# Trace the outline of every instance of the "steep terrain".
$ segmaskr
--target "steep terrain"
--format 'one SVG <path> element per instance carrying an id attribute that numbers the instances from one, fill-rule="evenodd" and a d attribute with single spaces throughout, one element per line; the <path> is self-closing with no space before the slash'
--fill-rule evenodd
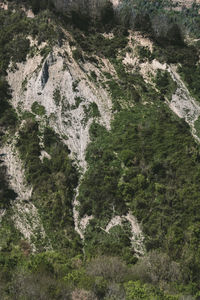
<path id="1" fill-rule="evenodd" d="M 188 27 L 182 21 L 183 12 L 171 11 L 160 3 L 154 6 L 145 2 L 137 3 L 131 15 L 126 10 L 131 1 L 112 1 L 113 6 L 105 1 L 78 2 L 56 1 L 59 9 L 74 5 L 77 20 L 69 12 L 60 14 L 56 10 L 43 9 L 43 3 L 36 11 L 35 4 L 30 1 L 34 11 L 22 1 L 1 4 L 0 15 L 1 28 L 0 49 L 1 67 L 0 91 L 1 95 L 0 128 L 1 139 L 0 148 L 0 248 L 1 254 L 0 289 L 3 299 L 183 299 L 188 296 L 192 299 L 198 299 L 200 287 L 199 275 L 199 208 L 200 140 L 199 55 L 198 38 L 195 25 Z M 166 36 L 160 36 L 158 27 L 161 10 L 165 20 L 164 26 L 169 26 Z M 85 11 L 80 12 L 79 4 L 91 12 L 90 19 L 86 18 Z M 143 28 L 144 20 L 152 26 Z M 129 24 L 125 24 L 124 16 L 129 18 Z"/>
<path id="2" fill-rule="evenodd" d="M 35 114 L 40 126 L 40 130 L 44 132 L 44 127 L 49 126 L 59 135 L 62 140 L 69 148 L 71 152 L 70 157 L 74 159 L 84 174 L 87 167 L 85 159 L 85 154 L 89 141 L 89 130 L 91 123 L 96 120 L 109 131 L 112 114 L 112 101 L 108 90 L 104 88 L 100 85 L 96 85 L 97 82 L 104 82 L 106 79 L 104 73 L 116 73 L 114 68 L 107 59 L 103 58 L 102 60 L 96 57 L 97 63 L 93 64 L 87 61 L 81 64 L 77 63 L 73 57 L 72 50 L 68 42 L 60 47 L 55 47 L 45 58 L 35 52 L 34 58 L 30 58 L 24 63 L 17 64 L 16 69 L 8 72 L 8 82 L 12 90 L 12 103 L 19 115 L 30 112 Z M 75 227 L 82 238 L 87 225 L 92 216 L 85 216 L 79 220 L 76 208 L 79 204 L 78 200 L 74 200 L 74 209 Z M 132 227 L 133 243 L 134 245 L 135 236 L 141 235 L 139 228 L 134 230 L 138 226 L 131 213 L 123 217 L 129 221 Z M 108 233 L 111 228 L 120 224 L 114 217 L 105 229 Z M 46 158 L 51 160 L 51 156 L 46 152 L 43 143 L 41 138 L 41 147 L 44 148 L 41 152 Z M 22 201 L 25 197 L 20 194 L 18 189 L 13 187 Z M 37 51 L 41 52 L 47 46 L 44 43 L 43 48 L 39 47 Z M 31 41 L 33 47 L 37 47 L 37 42 Z M 8 167 L 7 171 L 9 175 L 14 176 Z M 31 210 L 29 215 L 34 219 Z M 93 74 L 95 74 L 95 79 L 91 78 Z M 67 32 L 67 38 L 71 38 Z M 3 148 L 2 153 L 6 152 Z M 97 64 L 101 66 L 100 69 Z"/>

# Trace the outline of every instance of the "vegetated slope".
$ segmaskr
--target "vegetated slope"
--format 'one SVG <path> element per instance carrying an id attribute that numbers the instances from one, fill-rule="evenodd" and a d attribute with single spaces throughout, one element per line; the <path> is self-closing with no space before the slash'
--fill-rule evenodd
<path id="1" fill-rule="evenodd" d="M 15 5 L 16 11 L 1 9 L 1 84 L 2 102 L 0 119 L 1 129 L 1 238 L 1 292 L 4 298 L 47 299 L 76 299 L 81 298 L 92 299 L 178 299 L 181 294 L 198 294 L 199 288 L 198 238 L 199 216 L 199 144 L 194 140 L 199 141 L 199 95 L 197 83 L 199 54 L 198 45 L 186 45 L 179 34 L 179 29 L 175 25 L 177 41 L 173 32 L 161 41 L 151 31 L 146 35 L 118 24 L 112 25 L 108 19 L 103 19 L 111 31 L 105 32 L 104 24 L 92 23 L 83 31 L 80 23 L 75 25 L 47 10 L 41 12 L 31 19 Z M 6 81 L 12 86 L 10 93 Z"/>

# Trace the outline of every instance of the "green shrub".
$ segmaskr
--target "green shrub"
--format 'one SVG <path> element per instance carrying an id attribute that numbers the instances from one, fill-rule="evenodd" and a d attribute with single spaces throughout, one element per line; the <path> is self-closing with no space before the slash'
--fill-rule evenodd
<path id="1" fill-rule="evenodd" d="M 177 86 L 177 85 L 173 79 L 171 77 L 169 73 L 170 72 L 159 70 L 158 70 L 156 75 L 155 80 L 156 85 L 160 92 L 163 96 L 168 98 L 168 100 L 171 100 L 172 95 L 175 93 Z"/>
<path id="2" fill-rule="evenodd" d="M 39 103 L 35 101 L 32 105 L 31 108 L 32 112 L 36 114 L 37 115 L 41 116 L 45 115 L 46 111 L 44 106 L 40 105 Z"/>
<path id="3" fill-rule="evenodd" d="M 137 46 L 137 52 L 140 58 L 140 59 L 144 60 L 142 59 L 147 59 L 151 61 L 155 58 L 154 57 L 151 53 L 151 52 L 148 47 Z"/>
<path id="4" fill-rule="evenodd" d="M 125 263 L 118 257 L 100 256 L 98 256 L 90 261 L 87 266 L 86 269 L 87 274 L 88 274 L 93 277 L 103 277 L 103 278 L 112 282 L 123 282 L 127 275 L 129 275 L 129 270 Z"/>
<path id="5" fill-rule="evenodd" d="M 96 71 L 91 71 L 90 74 L 90 76 L 95 83 L 97 80 L 97 76 L 95 72 Z"/>
<path id="6" fill-rule="evenodd" d="M 73 53 L 73 58 L 77 61 L 84 61 L 82 53 L 83 52 L 79 49 L 73 50 L 73 51 L 72 55 Z"/>
<path id="7" fill-rule="evenodd" d="M 167 254 L 156 251 L 153 251 L 148 253 L 145 257 L 141 258 L 133 268 L 132 271 L 135 278 L 140 281 L 150 283 L 154 285 L 162 288 L 169 289 L 170 285 L 174 285 L 181 282 L 182 278 L 182 276 L 180 266 L 178 263 L 171 261 L 170 257 Z"/>
<path id="8" fill-rule="evenodd" d="M 101 13 L 101 21 L 103 24 L 104 25 L 108 25 L 108 23 L 110 23 L 114 22 L 114 13 L 113 6 L 111 2 L 107 1 L 104 7 L 102 8 Z"/>
<path id="9" fill-rule="evenodd" d="M 61 100 L 61 96 L 59 88 L 56 88 L 53 93 L 53 99 L 57 107 L 59 105 Z"/>
<path id="10" fill-rule="evenodd" d="M 78 108 L 80 104 L 84 101 L 84 98 L 83 98 L 76 96 L 75 99 L 75 107 Z"/>
<path id="11" fill-rule="evenodd" d="M 198 61 L 198 58 L 196 56 L 196 61 L 194 60 L 191 65 L 190 62 L 185 61 L 185 64 L 182 64 L 182 66 L 179 66 L 178 70 L 183 80 L 185 81 L 188 88 L 193 97 L 196 98 L 197 101 L 200 101 L 199 81 L 200 79 L 200 67 L 197 61 Z M 192 53 L 191 54 L 192 56 Z"/>
<path id="12" fill-rule="evenodd" d="M 12 200 L 13 201 L 16 199 L 17 195 L 9 186 L 5 177 L 6 170 L 7 170 L 5 166 L 2 166 L 2 163 L 5 158 L 6 160 L 6 154 L 1 154 L 0 157 L 0 194 L 0 209 L 6 209 L 12 204 Z M 2 159 L 3 157 L 3 161 Z"/>
<path id="13" fill-rule="evenodd" d="M 92 102 L 88 107 L 84 106 L 83 109 L 84 107 L 84 113 L 85 115 L 83 121 L 84 124 L 87 124 L 88 120 L 92 118 L 95 118 L 100 117 L 100 113 L 97 105 L 95 102 Z"/>
<path id="14" fill-rule="evenodd" d="M 78 92 L 78 89 L 77 89 L 79 82 L 79 80 L 75 80 L 72 84 L 73 93 L 74 92 Z"/>
<path id="15" fill-rule="evenodd" d="M 154 288 L 150 286 L 142 284 L 142 283 L 138 281 L 134 282 L 132 281 L 130 281 L 125 284 L 126 295 L 126 299 L 129 300 L 138 300 L 142 299 L 147 300 L 178 300 L 179 298 L 179 296 L 168 295 L 163 293 L 164 292 L 158 289 L 159 288 Z"/>
<path id="16" fill-rule="evenodd" d="M 117 56 L 118 52 L 120 49 L 124 49 L 126 46 L 128 41 L 127 36 L 127 31 L 123 29 L 125 28 L 119 26 L 115 28 L 115 34 L 113 38 L 111 39 L 106 39 L 101 33 L 97 32 L 93 33 L 93 32 L 89 33 L 86 35 L 80 31 L 77 30 L 73 32 L 73 35 L 78 45 L 78 47 L 81 47 L 83 51 L 87 53 L 88 55 L 92 55 L 94 54 L 99 56 L 103 55 L 107 58 L 114 58 Z M 74 59 L 81 59 L 80 53 L 80 49 L 79 52 L 75 53 L 76 58 Z"/>

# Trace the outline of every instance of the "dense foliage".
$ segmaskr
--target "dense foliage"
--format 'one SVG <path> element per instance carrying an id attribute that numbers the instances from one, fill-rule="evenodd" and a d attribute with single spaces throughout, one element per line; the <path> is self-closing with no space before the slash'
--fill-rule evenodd
<path id="1" fill-rule="evenodd" d="M 79 246 L 76 242 L 76 236 L 74 230 L 74 226 L 72 212 L 72 202 L 74 194 L 74 190 L 78 182 L 78 175 L 76 170 L 68 156 L 69 152 L 68 148 L 62 143 L 57 135 L 50 129 L 46 128 L 44 132 L 44 148 L 51 157 L 40 158 L 42 149 L 39 143 L 39 131 L 37 122 L 31 119 L 27 119 L 25 127 L 19 132 L 19 137 L 17 145 L 22 159 L 26 158 L 25 162 L 26 176 L 27 182 L 33 186 L 32 200 L 39 209 L 42 217 L 45 221 L 46 230 L 55 248 L 62 249 L 62 250 L 67 249 L 73 253 L 75 247 L 77 252 Z"/>
<path id="2" fill-rule="evenodd" d="M 196 262 L 198 253 L 194 251 L 192 259 L 190 249 L 195 246 L 193 242 L 198 244 L 199 240 L 188 240 L 188 235 L 193 234 L 197 225 L 199 204 L 198 196 L 200 192 L 199 187 L 199 174 L 200 170 L 199 149 L 190 135 L 188 128 L 184 123 L 173 118 L 162 104 L 157 102 L 154 106 L 139 106 L 132 111 L 120 111 L 112 125 L 112 130 L 110 134 L 96 124 L 91 127 L 91 137 L 93 141 L 88 149 L 87 157 L 90 167 L 85 176 L 80 191 L 80 200 L 82 204 L 81 213 L 89 212 L 100 218 L 112 216 L 114 206 L 116 213 L 125 213 L 130 209 L 143 224 L 143 229 L 148 237 L 147 242 L 147 249 L 155 249 L 159 248 L 168 253 L 172 258 L 182 261 L 189 280 L 196 280 L 197 270 Z"/>
<path id="3" fill-rule="evenodd" d="M 199 5 L 195 3 L 189 7 L 183 6 L 176 9 L 178 5 L 178 1 L 162 0 L 151 1 L 145 0 L 123 0 L 119 8 L 119 18 L 127 25 L 138 30 L 150 33 L 156 38 L 163 39 L 166 41 L 171 42 L 176 44 L 181 42 L 181 36 L 187 32 L 192 35 L 199 37 Z"/>

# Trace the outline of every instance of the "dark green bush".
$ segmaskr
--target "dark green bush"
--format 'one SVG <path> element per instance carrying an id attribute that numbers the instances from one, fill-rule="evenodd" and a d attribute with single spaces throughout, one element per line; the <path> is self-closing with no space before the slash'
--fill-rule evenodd
<path id="1" fill-rule="evenodd" d="M 158 70 L 157 74 L 156 75 L 155 82 L 158 89 L 160 90 L 161 94 L 168 98 L 170 101 L 172 96 L 176 90 L 177 86 L 176 84 L 171 77 L 169 73 L 170 72 Z"/>
<path id="2" fill-rule="evenodd" d="M 45 115 L 45 111 L 46 113 L 45 108 L 45 107 L 41 105 L 37 102 L 34 102 L 32 105 L 31 109 L 33 113 L 35 113 L 37 115 L 41 116 Z"/>

